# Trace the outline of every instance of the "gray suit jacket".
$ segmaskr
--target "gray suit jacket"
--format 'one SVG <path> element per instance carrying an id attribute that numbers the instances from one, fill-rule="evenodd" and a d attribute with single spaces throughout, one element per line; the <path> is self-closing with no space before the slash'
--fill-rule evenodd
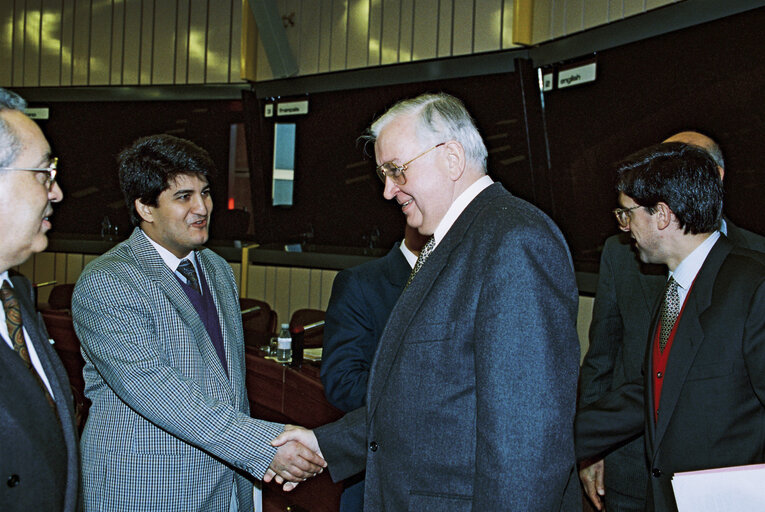
<path id="1" fill-rule="evenodd" d="M 667 270 L 665 265 L 647 265 L 640 262 L 626 232 L 607 238 L 601 259 L 598 283 L 589 335 L 590 346 L 583 362 L 580 375 L 580 406 L 588 405 L 625 383 L 641 378 L 652 317 L 666 282 Z M 643 438 L 633 440 L 606 456 L 605 484 L 607 488 L 635 497 L 644 497 L 648 479 Z M 765 238 L 736 226 L 726 218 L 727 237 L 734 245 L 765 253 Z"/>
<path id="2" fill-rule="evenodd" d="M 235 483 L 240 510 L 252 510 L 252 484 L 244 476 L 261 478 L 275 453 L 269 442 L 283 427 L 250 418 L 246 388 L 243 334 L 235 281 L 229 264 L 206 248 L 196 253 L 200 268 L 210 286 L 220 322 L 229 374 L 228 379 L 203 323 L 173 273 L 138 228 L 131 237 L 88 265 L 75 286 L 72 307 L 75 327 L 82 344 L 86 396 L 93 402 L 82 438 L 83 475 L 85 510 L 184 511 L 227 510 Z"/>
<path id="3" fill-rule="evenodd" d="M 380 341 L 370 375 L 365 408 L 353 411 L 337 422 L 315 430 L 333 479 L 341 479 L 366 468 L 365 508 L 372 511 L 555 510 L 559 510 L 574 465 L 572 437 L 579 349 L 575 327 L 578 297 L 569 253 L 560 231 L 542 212 L 495 184 L 481 192 L 461 214 L 394 307 Z M 578 506 L 575 500 L 566 509 Z"/>
<path id="4" fill-rule="evenodd" d="M 36 351 L 55 398 L 57 418 L 47 401 L 44 393 L 17 353 L 0 338 L 0 509 L 7 512 L 36 510 L 73 512 L 80 509 L 80 476 L 77 434 L 74 421 L 73 398 L 65 369 L 50 343 L 42 318 L 34 309 L 30 283 L 26 278 L 18 275 L 10 277 L 21 308 L 22 322 Z"/>

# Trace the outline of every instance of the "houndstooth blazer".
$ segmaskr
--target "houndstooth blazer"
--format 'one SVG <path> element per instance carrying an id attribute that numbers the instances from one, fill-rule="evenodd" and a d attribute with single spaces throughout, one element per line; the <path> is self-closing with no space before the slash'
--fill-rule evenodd
<path id="1" fill-rule="evenodd" d="M 86 396 L 93 402 L 81 441 L 84 511 L 228 511 L 234 484 L 240 512 L 253 510 L 252 485 L 244 475 L 261 479 L 276 451 L 268 443 L 284 426 L 250 418 L 245 379 L 243 334 L 235 281 L 230 265 L 207 248 L 196 252 L 200 268 L 211 288 L 222 331 L 229 376 L 225 372 L 200 317 L 185 294 L 182 287 L 143 233 L 137 227 L 130 238 L 89 264 L 77 282 L 72 303 L 75 328 L 82 345 Z"/>

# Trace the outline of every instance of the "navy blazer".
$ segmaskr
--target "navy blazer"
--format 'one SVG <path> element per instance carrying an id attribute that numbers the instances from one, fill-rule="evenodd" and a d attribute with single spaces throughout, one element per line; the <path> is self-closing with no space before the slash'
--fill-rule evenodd
<path id="1" fill-rule="evenodd" d="M 321 378 L 328 401 L 336 407 L 346 412 L 359 408 L 364 404 L 370 367 L 381 335 L 389 316 L 405 285 L 411 268 L 397 243 L 385 257 L 341 271 L 335 278 L 326 313 L 321 370 Z"/>
<path id="2" fill-rule="evenodd" d="M 10 278 L 20 305 L 23 324 L 36 351 L 53 393 L 58 419 L 50 407 L 43 391 L 18 354 L 0 339 L 0 509 L 7 512 L 36 510 L 73 512 L 80 509 L 79 453 L 73 406 L 74 402 L 65 368 L 49 341 L 48 335 L 41 317 L 34 309 L 30 283 L 26 278 L 17 275 Z"/>
<path id="3" fill-rule="evenodd" d="M 588 405 L 625 383 L 641 378 L 652 316 L 666 282 L 667 270 L 665 265 L 653 265 L 641 263 L 626 232 L 607 238 L 602 254 L 597 288 L 589 334 L 589 348 L 582 365 L 580 375 L 580 406 Z M 644 443 L 641 437 L 606 455 L 605 487 L 630 496 L 644 498 L 648 481 Z M 765 253 L 765 237 L 737 227 L 726 218 L 728 240 L 737 246 Z"/>
<path id="4" fill-rule="evenodd" d="M 765 460 L 765 267 L 762 263 L 763 254 L 735 247 L 723 235 L 712 249 L 697 276 L 678 324 L 664 379 L 658 422 L 653 421 L 653 388 L 651 351 L 647 350 L 643 361 L 644 375 L 607 394 L 595 403 L 580 410 L 576 420 L 576 448 L 578 459 L 594 457 L 634 436 L 645 433 L 645 445 L 650 471 L 647 510 L 676 511 L 671 484 L 672 475 L 676 472 L 761 462 Z M 654 334 L 659 308 L 658 300 L 645 343 L 647 347 Z"/>
<path id="5" fill-rule="evenodd" d="M 376 511 L 423 510 L 456 511 L 479 510 L 560 510 L 574 465 L 573 426 L 580 347 L 575 328 L 578 298 L 570 256 L 561 232 L 540 210 L 508 193 L 502 186 L 496 183 L 480 193 L 459 216 L 394 307 L 380 341 L 371 370 L 365 407 L 351 412 L 338 421 L 314 430 L 333 479 L 342 479 L 366 468 L 365 508 Z"/>

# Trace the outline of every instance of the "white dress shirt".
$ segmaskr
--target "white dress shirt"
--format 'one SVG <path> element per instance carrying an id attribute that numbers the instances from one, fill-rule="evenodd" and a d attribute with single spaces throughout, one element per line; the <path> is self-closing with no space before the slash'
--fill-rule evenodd
<path id="1" fill-rule="evenodd" d="M 684 303 L 691 286 L 702 266 L 712 248 L 720 237 L 720 231 L 715 231 L 682 261 L 674 270 L 669 272 L 668 279 L 673 277 L 678 284 L 678 292 L 681 308 Z"/>
<path id="2" fill-rule="evenodd" d="M 164 262 L 174 274 L 185 283 L 189 284 L 187 279 L 182 274 L 177 271 L 178 266 L 183 259 L 188 259 L 192 264 L 197 275 L 197 279 L 201 286 L 201 280 L 199 276 L 199 271 L 196 260 L 192 251 L 190 252 L 182 258 L 177 257 L 164 247 L 153 240 L 141 229 L 141 232 L 157 251 Z M 202 293 L 200 289 L 200 294 Z"/>
<path id="3" fill-rule="evenodd" d="M 408 263 L 411 268 L 415 268 L 414 267 L 418 258 L 418 256 L 411 251 L 406 245 L 404 240 L 402 240 L 399 247 L 401 251 Z"/>
<path id="4" fill-rule="evenodd" d="M 482 177 L 472 184 L 456 198 L 449 208 L 441 221 L 436 228 L 433 235 L 435 242 L 435 249 L 459 216 L 478 194 L 491 185 L 494 181 L 487 175 Z"/>

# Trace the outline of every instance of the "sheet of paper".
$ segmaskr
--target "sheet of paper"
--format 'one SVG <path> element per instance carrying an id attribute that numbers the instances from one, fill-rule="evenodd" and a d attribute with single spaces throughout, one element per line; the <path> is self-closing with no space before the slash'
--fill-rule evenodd
<path id="1" fill-rule="evenodd" d="M 677 473 L 673 476 L 672 483 L 676 501 L 679 512 L 752 512 L 765 510 L 765 464 L 749 465 Z"/>

